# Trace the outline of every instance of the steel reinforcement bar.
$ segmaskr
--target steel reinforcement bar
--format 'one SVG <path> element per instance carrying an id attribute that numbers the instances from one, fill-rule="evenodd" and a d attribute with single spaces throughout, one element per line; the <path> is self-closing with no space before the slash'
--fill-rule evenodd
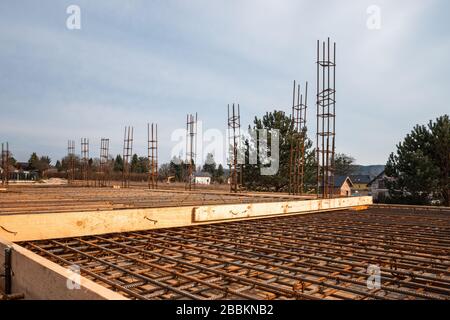
<path id="1" fill-rule="evenodd" d="M 414 213 L 413 209 L 381 208 L 372 208 L 362 212 L 348 211 L 252 220 L 197 226 L 74 238 L 19 243 L 25 247 L 63 266 L 79 265 L 82 275 L 130 298 L 143 299 L 449 299 L 450 293 L 450 215 L 431 210 Z M 380 286 L 368 286 L 369 267 L 377 267 L 380 277 Z"/>

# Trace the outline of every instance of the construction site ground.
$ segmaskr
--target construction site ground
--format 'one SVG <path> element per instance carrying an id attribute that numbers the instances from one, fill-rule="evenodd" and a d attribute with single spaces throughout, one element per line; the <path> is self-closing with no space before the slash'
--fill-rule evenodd
<path id="1" fill-rule="evenodd" d="M 110 188 L 58 187 L 29 187 L 11 187 L 0 196 L 0 217 L 1 235 L 15 239 L 15 224 L 8 225 L 8 218 L 25 217 L 28 221 L 34 217 L 47 215 L 57 220 L 73 213 L 93 215 L 104 212 L 111 215 L 132 209 L 138 214 L 143 210 L 174 210 L 179 207 L 192 209 L 192 223 L 173 224 L 177 227 L 159 227 L 156 222 L 149 228 L 141 227 L 121 232 L 98 232 L 62 233 L 59 238 L 51 225 L 59 222 L 49 220 L 49 236 L 45 237 L 45 232 L 23 235 L 12 241 L 18 250 L 51 269 L 78 267 L 82 276 L 119 297 L 133 299 L 450 299 L 450 208 L 375 205 L 338 208 L 325 212 L 289 212 L 297 205 L 313 201 L 311 197 L 291 196 L 284 194 L 254 193 L 232 194 L 224 191 L 206 190 L 188 192 L 183 190 L 150 190 L 143 188 L 116 189 Z M 246 218 L 240 218 L 241 204 L 255 206 L 261 202 L 269 211 L 260 211 L 267 216 L 247 217 L 254 209 L 248 209 Z M 213 217 L 218 214 L 221 219 L 196 224 L 194 217 Z M 284 211 L 276 216 L 269 213 L 278 203 L 285 203 Z M 372 276 L 379 273 L 379 287 Z M 30 293 L 29 298 L 39 298 Z M 36 256 L 44 258 L 43 263 Z M 223 206 L 228 210 L 221 212 Z"/>

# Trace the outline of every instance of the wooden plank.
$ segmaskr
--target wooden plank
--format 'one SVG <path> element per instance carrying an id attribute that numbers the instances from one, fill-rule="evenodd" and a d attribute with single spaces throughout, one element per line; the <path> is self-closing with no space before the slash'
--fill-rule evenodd
<path id="1" fill-rule="evenodd" d="M 123 300 L 127 298 L 117 293 L 82 276 L 79 276 L 79 288 L 67 284 L 74 280 L 73 275 L 70 270 L 54 263 L 16 244 L 0 238 L 0 265 L 4 264 L 4 250 L 6 246 L 12 247 L 12 294 L 24 293 L 25 299 L 68 300 Z M 0 290 L 4 290 L 2 283 Z"/>
<path id="2" fill-rule="evenodd" d="M 321 199 L 321 200 L 294 201 L 266 203 L 259 203 L 232 205 L 210 206 L 203 206 L 195 208 L 194 217 L 194 222 L 200 222 L 220 220 L 268 216 L 292 213 L 310 213 L 316 211 L 331 209 L 347 208 L 357 206 L 367 205 L 372 203 L 372 197 L 351 197 L 349 198 Z"/>
<path id="3" fill-rule="evenodd" d="M 0 215 L 0 236 L 10 241 L 27 241 L 71 237 L 133 231 L 185 226 L 217 222 L 225 220 L 266 217 L 275 215 L 317 212 L 328 210 L 333 210 L 372 203 L 372 197 L 353 197 L 346 198 L 265 203 L 259 203 L 227 205 L 214 205 L 156 208 L 111 210 L 107 211 L 91 211 L 52 213 Z"/>

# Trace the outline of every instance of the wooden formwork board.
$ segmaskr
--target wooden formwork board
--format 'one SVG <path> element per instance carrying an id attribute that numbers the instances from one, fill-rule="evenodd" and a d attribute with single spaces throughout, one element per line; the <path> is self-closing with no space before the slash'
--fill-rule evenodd
<path id="1" fill-rule="evenodd" d="M 240 204 L 232 205 L 210 206 L 203 206 L 195 208 L 193 218 L 193 222 L 209 222 L 214 221 L 265 216 L 294 213 L 305 213 L 326 210 L 340 209 L 345 208 L 354 207 L 372 204 L 372 197 L 350 197 L 348 198 L 320 199 L 316 200 L 293 201 L 289 201 L 265 203 Z"/>
<path id="2" fill-rule="evenodd" d="M 13 294 L 23 294 L 25 299 L 38 300 L 127 300 L 126 297 L 92 281 L 76 273 L 71 269 L 67 269 L 20 246 L 0 238 L 0 265 L 3 266 L 5 257 L 4 252 L 6 247 L 11 247 L 12 291 Z M 4 292 L 4 284 L 2 280 L 0 283 L 0 292 Z"/>
<path id="3" fill-rule="evenodd" d="M 343 209 L 357 206 L 368 205 L 372 203 L 372 197 L 350 197 L 345 198 L 275 202 L 265 203 L 237 204 L 193 206 L 156 208 L 111 210 L 97 211 L 67 212 L 32 214 L 21 214 L 0 216 L 0 237 L 10 241 L 27 241 L 60 238 L 144 230 L 195 225 L 242 219 L 250 219 L 282 215 L 308 213 Z"/>

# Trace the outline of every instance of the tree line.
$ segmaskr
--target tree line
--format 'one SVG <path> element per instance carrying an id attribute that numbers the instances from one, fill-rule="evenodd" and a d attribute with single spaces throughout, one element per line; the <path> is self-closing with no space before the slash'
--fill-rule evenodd
<path id="1" fill-rule="evenodd" d="M 444 115 L 425 125 L 416 125 L 410 133 L 396 147 L 396 151 L 390 154 L 385 167 L 385 182 L 389 195 L 385 202 L 412 204 L 431 204 L 438 203 L 450 206 L 450 121 L 448 115 Z M 257 164 L 249 164 L 249 151 L 254 147 L 249 140 L 244 141 L 246 148 L 243 175 L 244 186 L 247 190 L 264 191 L 287 192 L 289 184 L 289 161 L 292 138 L 294 130 L 291 118 L 281 111 L 267 112 L 262 118 L 255 117 L 251 129 L 265 129 L 269 130 L 278 129 L 280 133 L 279 150 L 279 170 L 275 175 L 265 176 L 260 174 L 261 165 L 259 158 Z M 308 130 L 302 133 L 305 143 L 305 167 L 304 180 L 306 192 L 315 193 L 317 168 L 316 157 L 316 150 L 308 136 Z M 188 164 L 180 158 L 174 158 L 168 163 L 161 164 L 158 169 L 160 180 L 185 181 Z M 212 154 L 208 154 L 205 163 L 201 168 L 192 163 L 197 172 L 206 172 L 210 174 L 213 182 L 225 183 L 230 171 L 224 168 L 222 164 L 217 165 Z M 355 159 L 351 156 L 343 153 L 336 153 L 335 160 L 335 175 L 349 175 L 353 173 Z M 47 156 L 39 156 L 34 152 L 28 161 L 29 169 L 38 171 L 42 177 L 47 170 L 51 168 L 51 159 Z M 130 172 L 137 174 L 147 174 L 149 165 L 148 158 L 135 154 L 131 157 L 130 166 Z M 121 154 L 108 160 L 108 166 L 112 172 L 121 172 L 123 168 L 123 160 Z M 68 170 L 69 160 L 67 156 L 55 163 L 55 167 L 59 172 Z M 89 167 L 94 171 L 98 170 L 101 160 L 90 158 Z M 80 164 L 80 159 L 77 155 L 74 160 L 77 168 Z M 10 165 L 16 165 L 16 160 L 10 156 Z"/>
<path id="2" fill-rule="evenodd" d="M 417 204 L 431 204 L 438 203 L 446 206 L 450 206 L 450 123 L 448 115 L 444 115 L 433 121 L 431 119 L 427 125 L 416 125 L 410 133 L 406 135 L 403 141 L 397 144 L 397 150 L 391 153 L 385 167 L 385 173 L 387 176 L 385 183 L 389 191 L 389 198 L 385 201 L 394 203 Z"/>

